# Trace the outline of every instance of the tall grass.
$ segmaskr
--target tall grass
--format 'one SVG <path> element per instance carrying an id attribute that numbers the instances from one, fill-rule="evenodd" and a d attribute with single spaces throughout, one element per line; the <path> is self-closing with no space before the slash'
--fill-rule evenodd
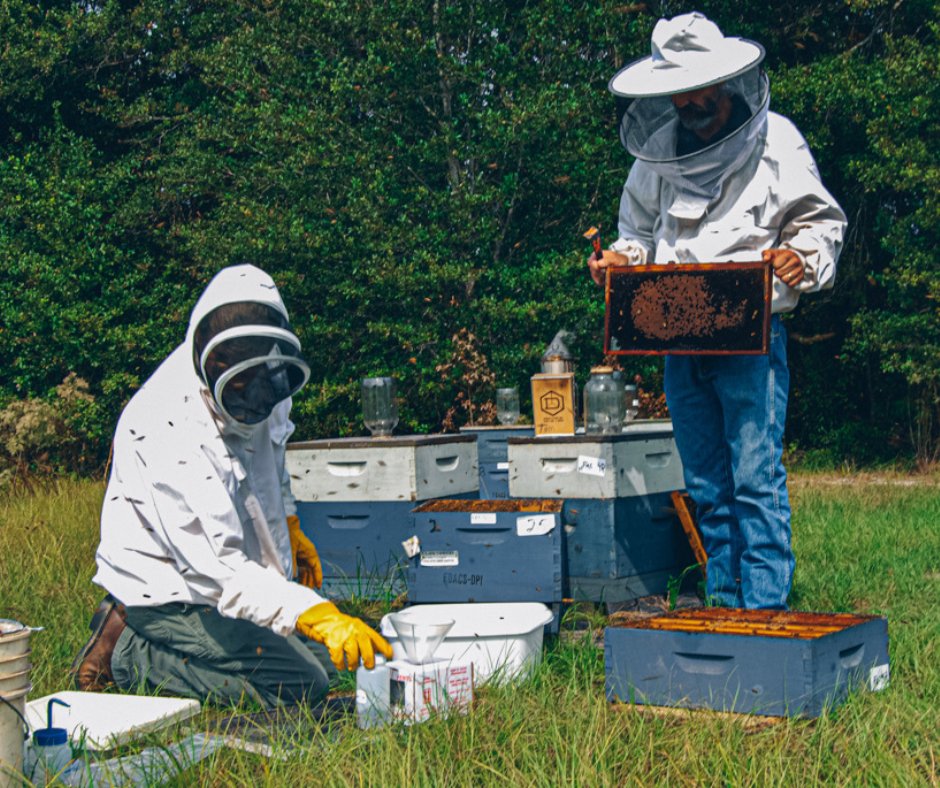
<path id="1" fill-rule="evenodd" d="M 649 785 L 845 784 L 938 785 L 940 677 L 940 486 L 930 479 L 913 485 L 865 479 L 799 476 L 793 480 L 794 545 L 798 560 L 793 599 L 797 609 L 877 613 L 889 617 L 891 687 L 878 694 L 858 693 L 828 715 L 815 720 L 766 721 L 761 718 L 607 704 L 603 692 L 604 664 L 597 631 L 571 632 L 547 646 L 544 661 L 530 679 L 516 686 L 480 689 L 471 714 L 417 726 L 360 732 L 351 719 L 309 737 L 308 747 L 280 748 L 276 759 L 224 749 L 179 779 L 179 784 L 236 785 Z M 47 627 L 35 636 L 34 696 L 64 688 L 67 665 L 86 635 L 87 619 L 101 592 L 92 585 L 101 485 L 61 481 L 38 495 L 9 498 L 0 504 L 0 615 Z M 204 727 L 216 712 L 208 708 L 195 724 Z"/>

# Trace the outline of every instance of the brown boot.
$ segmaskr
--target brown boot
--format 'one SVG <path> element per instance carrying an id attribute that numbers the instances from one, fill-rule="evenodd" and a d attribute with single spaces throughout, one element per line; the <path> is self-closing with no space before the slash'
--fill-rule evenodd
<path id="1" fill-rule="evenodd" d="M 79 690 L 94 692 L 103 690 L 114 682 L 111 666 L 111 658 L 118 639 L 126 627 L 124 606 L 109 596 L 100 606 L 92 618 L 91 625 L 92 635 L 79 653 L 72 665 L 71 673 L 75 685 Z"/>

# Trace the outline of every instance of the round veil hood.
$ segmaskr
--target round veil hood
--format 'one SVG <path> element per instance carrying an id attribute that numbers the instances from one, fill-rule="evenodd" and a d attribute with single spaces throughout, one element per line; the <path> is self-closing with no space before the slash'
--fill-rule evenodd
<path id="1" fill-rule="evenodd" d="M 634 99 L 624 114 L 620 126 L 620 140 L 629 154 L 646 163 L 664 179 L 674 185 L 680 193 L 694 197 L 709 200 L 717 196 L 726 177 L 737 170 L 749 157 L 766 129 L 770 95 L 768 78 L 758 67 L 723 83 L 722 88 L 741 109 L 742 123 L 701 149 L 684 155 L 678 154 L 679 116 L 669 96 Z"/>
<path id="2" fill-rule="evenodd" d="M 238 302 L 255 302 L 267 305 L 282 314 L 285 320 L 289 319 L 287 311 L 276 285 L 273 280 L 265 271 L 251 264 L 241 264 L 224 268 L 218 272 L 208 284 L 194 307 L 190 317 L 186 340 L 191 348 L 196 327 L 211 311 L 223 305 Z"/>
<path id="3" fill-rule="evenodd" d="M 187 336 L 197 374 L 208 389 L 217 408 L 228 420 L 243 425 L 256 425 L 267 419 L 277 404 L 296 393 L 309 379 L 310 369 L 301 354 L 301 343 L 290 325 L 285 307 L 273 281 L 266 273 L 251 265 L 242 265 L 224 269 L 211 281 L 193 311 Z"/>
<path id="4" fill-rule="evenodd" d="M 679 200 L 674 209 L 690 217 L 701 213 L 704 206 L 719 195 L 725 179 L 747 162 L 766 130 L 770 94 L 768 77 L 759 67 L 765 53 L 759 44 L 741 39 L 724 37 L 716 25 L 698 12 L 658 21 L 652 36 L 653 55 L 624 68 L 610 82 L 610 91 L 629 100 L 620 122 L 620 139 L 627 152 L 647 165 L 675 187 Z M 675 94 L 713 86 L 731 100 L 732 113 L 727 124 L 714 138 L 692 148 L 680 149 L 680 119 L 672 98 Z"/>
<path id="5" fill-rule="evenodd" d="M 609 82 L 609 90 L 616 95 L 629 98 L 665 96 L 697 89 L 728 80 L 757 66 L 764 58 L 764 49 L 760 44 L 746 39 L 724 36 L 716 24 L 697 11 L 658 21 L 652 33 L 651 46 L 652 54 L 629 64 L 619 71 Z"/>

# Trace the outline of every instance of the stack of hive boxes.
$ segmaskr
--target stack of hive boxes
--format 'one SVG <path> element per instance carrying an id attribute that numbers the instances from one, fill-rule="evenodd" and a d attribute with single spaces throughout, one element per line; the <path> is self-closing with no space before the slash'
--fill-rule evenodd
<path id="1" fill-rule="evenodd" d="M 669 497 L 683 486 L 681 466 L 669 421 L 637 421 L 621 435 L 534 436 L 530 427 L 468 428 L 462 434 L 319 440 L 288 445 L 287 463 L 303 529 L 316 544 L 324 566 L 325 588 L 330 597 L 385 597 L 407 591 L 409 603 L 498 602 L 543 602 L 558 611 L 565 600 L 617 603 L 667 591 L 669 582 L 695 563 Z"/>
<path id="2" fill-rule="evenodd" d="M 563 596 L 561 500 L 510 500 L 508 442 L 511 437 L 530 437 L 535 434 L 533 426 L 467 426 L 460 432 L 476 440 L 479 466 L 479 500 L 437 500 L 415 508 L 415 531 L 422 552 L 411 559 L 408 571 L 408 600 L 413 603 L 541 602 L 559 611 Z"/>
<path id="3" fill-rule="evenodd" d="M 685 569 L 695 563 L 670 498 L 671 491 L 683 489 L 682 469 L 669 421 L 640 421 L 632 423 L 623 434 L 525 437 L 510 438 L 508 442 L 510 496 L 514 498 L 551 498 L 563 500 L 563 566 L 566 595 L 576 601 L 618 603 L 666 591 L 671 578 L 679 578 Z"/>
<path id="4" fill-rule="evenodd" d="M 413 508 L 429 499 L 477 496 L 478 487 L 477 445 L 473 437 L 461 435 L 414 435 L 377 438 L 348 438 L 289 443 L 286 462 L 302 528 L 316 545 L 324 570 L 324 589 L 331 598 L 375 598 L 398 594 L 405 590 L 404 575 L 407 557 L 403 543 L 414 534 Z"/>

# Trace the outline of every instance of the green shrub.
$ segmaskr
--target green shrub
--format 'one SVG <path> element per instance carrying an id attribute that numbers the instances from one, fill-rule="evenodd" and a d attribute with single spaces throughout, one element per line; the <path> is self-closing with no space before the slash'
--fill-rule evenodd
<path id="1" fill-rule="evenodd" d="M 87 432 L 101 462 L 120 408 L 183 336 L 187 315 L 200 291 L 220 266 L 248 261 L 267 269 L 279 282 L 315 373 L 296 401 L 297 437 L 359 433 L 358 380 L 365 375 L 395 374 L 402 395 L 401 430 L 424 432 L 458 425 L 471 414 L 460 406 L 461 376 L 439 374 L 460 353 L 453 337 L 472 333 L 493 375 L 474 396 L 491 399 L 495 385 L 517 385 L 528 409 L 528 381 L 548 340 L 561 328 L 572 330 L 580 384 L 602 356 L 603 296 L 586 275 L 584 229 L 599 224 L 606 243 L 614 237 L 620 190 L 630 163 L 616 139 L 616 111 L 605 84 L 619 66 L 647 53 L 655 15 L 679 12 L 657 4 L 587 3 L 315 3 L 287 0 L 264 4 L 129 2 L 41 4 L 12 0 L 0 7 L 0 258 L 0 402 L 41 398 L 71 371 L 87 380 L 97 408 Z M 834 292 L 806 298 L 790 321 L 794 392 L 787 440 L 822 449 L 848 419 L 872 423 L 876 433 L 900 437 L 893 451 L 934 459 L 938 445 L 937 217 L 937 0 L 806 0 L 775 7 L 723 0 L 700 5 L 726 32 L 756 38 L 766 46 L 774 109 L 792 117 L 808 139 L 827 185 L 849 214 L 850 229 Z M 631 359 L 625 370 L 655 381 L 661 365 Z"/>
<path id="2" fill-rule="evenodd" d="M 90 471 L 98 462 L 97 442 L 100 438 L 94 431 L 101 418 L 94 397 L 88 392 L 88 383 L 71 372 L 48 399 L 28 398 L 9 402 L 0 412 L 0 487 L 18 480 L 28 482 L 30 476 L 36 472 L 63 471 Z"/>

